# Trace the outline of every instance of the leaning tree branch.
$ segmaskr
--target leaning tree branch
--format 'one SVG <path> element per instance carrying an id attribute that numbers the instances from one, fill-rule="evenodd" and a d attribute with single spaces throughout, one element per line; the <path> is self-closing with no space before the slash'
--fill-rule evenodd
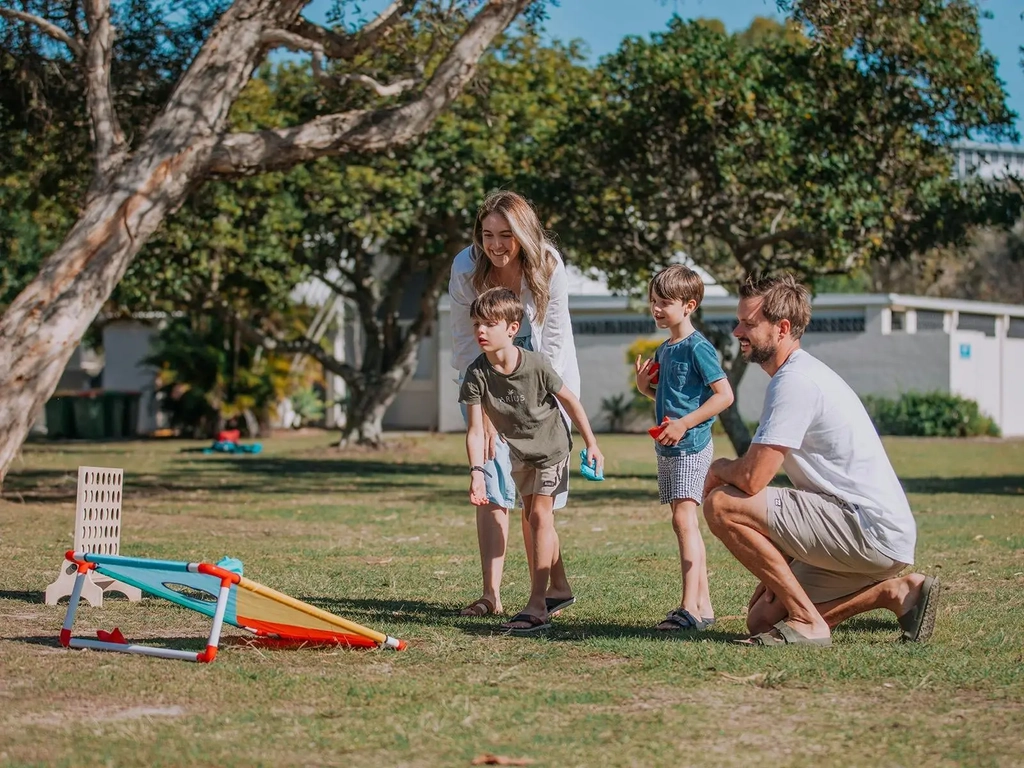
<path id="1" fill-rule="evenodd" d="M 91 123 L 95 172 L 90 191 L 91 195 L 108 183 L 126 155 L 127 141 L 119 123 L 111 94 L 110 81 L 112 50 L 115 30 L 110 21 L 110 0 L 86 0 L 86 14 L 89 32 L 87 53 L 85 60 L 85 72 L 87 91 L 87 105 Z"/>
<path id="2" fill-rule="evenodd" d="M 11 19 L 19 20 L 37 27 L 42 32 L 51 38 L 66 45 L 76 57 L 81 58 L 85 56 L 86 50 L 82 42 L 69 34 L 58 26 L 36 15 L 14 9 L 0 8 L 0 16 Z"/>
<path id="3" fill-rule="evenodd" d="M 208 148 L 207 170 L 212 174 L 224 177 L 241 176 L 261 171 L 286 168 L 321 157 L 355 151 L 374 151 L 403 144 L 422 134 L 436 118 L 457 96 L 474 75 L 478 60 L 492 40 L 505 29 L 512 20 L 530 4 L 531 0 L 488 0 L 472 19 L 466 31 L 453 46 L 424 89 L 415 99 L 404 105 L 373 110 L 357 110 L 320 117 L 297 127 L 227 135 L 215 140 Z"/>
<path id="4" fill-rule="evenodd" d="M 395 0 L 372 21 L 363 26 L 358 33 L 350 35 L 330 30 L 300 17 L 290 26 L 288 31 L 308 40 L 319 47 L 325 56 L 333 59 L 348 60 L 368 49 L 387 36 L 403 15 L 414 8 L 417 0 Z"/>
<path id="5" fill-rule="evenodd" d="M 350 82 L 360 83 L 374 90 L 379 96 L 386 97 L 399 95 L 422 81 L 415 79 L 404 79 L 388 84 L 384 84 L 365 74 L 345 74 L 335 77 L 330 75 L 324 68 L 325 49 L 321 43 L 290 31 L 281 29 L 270 29 L 261 34 L 260 43 L 266 47 L 283 47 L 294 52 L 304 51 L 310 53 L 312 58 L 311 65 L 315 79 L 335 88 L 339 88 Z"/>
<path id="6" fill-rule="evenodd" d="M 351 383 L 359 381 L 363 375 L 350 365 L 339 360 L 325 350 L 317 343 L 306 337 L 292 340 L 281 339 L 250 323 L 241 317 L 221 298 L 215 302 L 216 311 L 228 322 L 232 323 L 239 332 L 243 340 L 271 352 L 283 354 L 304 354 L 317 360 L 327 370 Z"/>

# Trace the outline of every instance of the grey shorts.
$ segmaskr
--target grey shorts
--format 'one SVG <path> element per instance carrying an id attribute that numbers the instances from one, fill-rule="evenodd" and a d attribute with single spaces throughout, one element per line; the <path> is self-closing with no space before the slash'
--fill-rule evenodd
<path id="1" fill-rule="evenodd" d="M 540 495 L 555 497 L 568 492 L 569 458 L 568 456 L 556 465 L 541 468 L 522 463 L 513 458 L 511 473 L 520 496 Z"/>
<path id="2" fill-rule="evenodd" d="M 792 558 L 791 569 L 813 602 L 819 604 L 852 594 L 864 588 L 898 575 L 907 566 L 878 551 L 865 535 L 855 511 L 838 497 L 784 488 L 768 487 L 767 492 L 767 521 L 770 538 L 783 553 Z"/>
<path id="3" fill-rule="evenodd" d="M 677 456 L 657 456 L 659 495 L 660 504 L 669 504 L 675 500 L 690 499 L 701 505 L 706 477 L 713 459 L 713 443 L 709 442 L 705 448 L 696 453 L 688 453 Z"/>

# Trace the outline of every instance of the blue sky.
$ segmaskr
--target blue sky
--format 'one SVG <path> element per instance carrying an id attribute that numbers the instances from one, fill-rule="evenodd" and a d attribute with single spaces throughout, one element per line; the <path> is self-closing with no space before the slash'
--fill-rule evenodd
<path id="1" fill-rule="evenodd" d="M 565 41 L 578 38 L 586 42 L 594 59 L 615 50 L 623 37 L 629 35 L 645 36 L 662 29 L 675 12 L 685 18 L 709 17 L 722 20 L 730 32 L 743 29 L 757 16 L 780 17 L 774 0 L 619 0 L 560 0 L 558 8 L 551 8 L 547 28 L 550 35 Z M 1019 114 L 1024 113 L 1024 72 L 1021 68 L 1018 48 L 1024 40 L 1024 22 L 1021 18 L 1020 0 L 980 0 L 980 7 L 994 18 L 983 20 L 983 39 L 986 46 L 999 60 L 999 75 L 1007 85 L 1009 107 Z M 314 0 L 304 13 L 311 19 L 321 21 L 332 0 Z M 387 4 L 382 0 L 368 0 L 362 4 L 364 12 L 371 13 Z M 1018 130 L 1024 129 L 1024 122 L 1018 117 Z"/>

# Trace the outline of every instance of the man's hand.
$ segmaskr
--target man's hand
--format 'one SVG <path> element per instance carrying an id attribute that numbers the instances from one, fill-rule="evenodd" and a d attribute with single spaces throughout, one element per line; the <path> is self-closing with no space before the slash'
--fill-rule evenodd
<path id="1" fill-rule="evenodd" d="M 471 475 L 470 498 L 471 504 L 475 506 L 483 506 L 488 504 L 485 481 L 482 473 L 478 471 L 474 471 Z"/>
<path id="2" fill-rule="evenodd" d="M 670 419 L 664 423 L 658 438 L 656 438 L 657 442 L 665 446 L 674 446 L 683 438 L 688 430 L 682 418 L 678 419 Z"/>
<path id="3" fill-rule="evenodd" d="M 645 395 L 649 395 L 651 388 L 651 368 L 654 363 L 653 359 L 649 358 L 646 360 L 642 361 L 642 356 L 638 355 L 635 362 L 636 385 L 639 392 Z"/>
<path id="4" fill-rule="evenodd" d="M 710 467 L 706 477 L 703 494 L 703 498 L 706 499 L 713 489 L 722 486 L 727 484 L 716 472 L 716 467 L 722 467 L 732 460 L 722 458 L 715 460 Z"/>

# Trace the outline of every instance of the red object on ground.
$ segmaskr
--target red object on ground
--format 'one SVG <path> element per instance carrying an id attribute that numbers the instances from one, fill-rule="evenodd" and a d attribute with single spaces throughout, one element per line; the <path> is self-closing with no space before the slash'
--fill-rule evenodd
<path id="1" fill-rule="evenodd" d="M 100 641 L 124 644 L 128 644 L 128 642 L 119 629 L 116 626 L 112 631 L 108 632 L 103 630 L 97 630 L 97 637 Z"/>
<path id="2" fill-rule="evenodd" d="M 240 430 L 236 429 L 230 430 L 223 430 L 217 433 L 216 440 L 218 442 L 239 442 L 240 438 Z"/>
<path id="3" fill-rule="evenodd" d="M 652 385 L 656 385 L 658 382 L 660 369 L 660 365 L 657 363 L 652 363 L 649 369 L 649 380 Z"/>

